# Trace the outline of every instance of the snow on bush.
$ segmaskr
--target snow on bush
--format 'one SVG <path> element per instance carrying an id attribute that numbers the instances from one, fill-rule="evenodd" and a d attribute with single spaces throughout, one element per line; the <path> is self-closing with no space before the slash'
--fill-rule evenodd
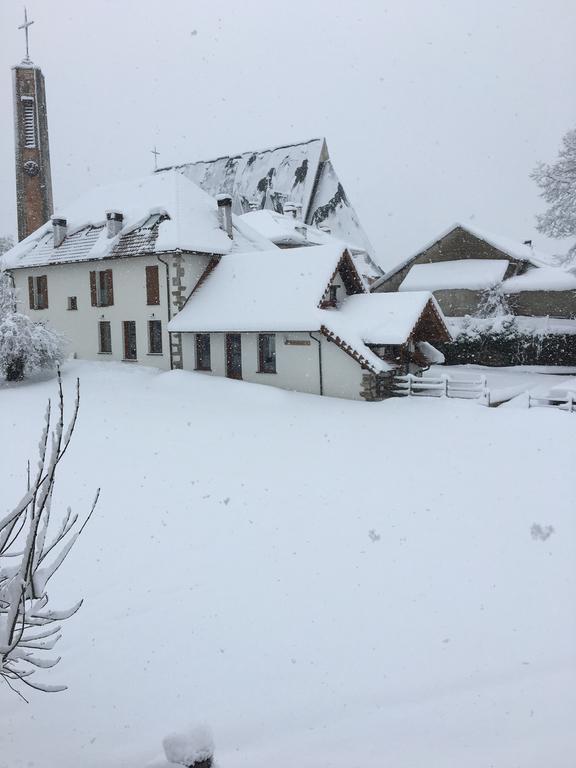
<path id="1" fill-rule="evenodd" d="M 0 375 L 9 380 L 18 380 L 39 370 L 54 367 L 63 360 L 65 352 L 65 341 L 63 336 L 39 323 L 35 323 L 27 316 L 16 311 L 16 299 L 10 276 L 5 272 L 0 272 Z"/>
<path id="2" fill-rule="evenodd" d="M 210 760 L 214 752 L 214 744 L 212 734 L 209 728 L 203 725 L 196 725 L 183 732 L 170 734 L 163 741 L 164 752 L 168 761 L 177 764 L 187 766 L 192 766 L 197 763 Z"/>

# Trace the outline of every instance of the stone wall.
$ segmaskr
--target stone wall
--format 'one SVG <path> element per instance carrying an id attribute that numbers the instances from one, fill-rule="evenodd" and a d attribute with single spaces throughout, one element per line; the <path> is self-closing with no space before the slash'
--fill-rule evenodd
<path id="1" fill-rule="evenodd" d="M 513 313 L 522 316 L 534 316 L 564 318 L 576 318 L 576 291 L 525 291 L 513 294 L 507 294 L 506 298 Z"/>

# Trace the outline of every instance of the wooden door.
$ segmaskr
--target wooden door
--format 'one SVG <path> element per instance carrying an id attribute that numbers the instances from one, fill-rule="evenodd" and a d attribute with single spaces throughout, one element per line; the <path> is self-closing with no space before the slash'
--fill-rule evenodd
<path id="1" fill-rule="evenodd" d="M 137 360 L 136 330 L 136 323 L 133 321 L 125 321 L 123 325 L 124 329 L 124 360 Z"/>
<path id="2" fill-rule="evenodd" d="M 226 334 L 226 373 L 227 377 L 237 379 L 242 379 L 241 344 L 241 335 L 236 333 L 232 333 L 230 334 Z"/>

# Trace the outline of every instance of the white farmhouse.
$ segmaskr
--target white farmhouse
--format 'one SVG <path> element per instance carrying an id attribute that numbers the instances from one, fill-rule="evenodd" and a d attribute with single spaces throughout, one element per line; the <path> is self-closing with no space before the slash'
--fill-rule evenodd
<path id="1" fill-rule="evenodd" d="M 445 342 L 451 338 L 436 300 L 427 292 L 400 294 L 369 294 L 350 254 L 341 244 L 320 246 L 223 255 L 194 290 L 183 309 L 169 324 L 169 330 L 182 335 L 183 368 L 303 392 L 355 399 L 377 400 L 389 396 L 394 373 L 418 370 L 442 359 L 430 342 Z"/>
<path id="2" fill-rule="evenodd" d="M 18 294 L 19 310 L 65 334 L 72 354 L 85 359 L 109 359 L 138 362 L 166 369 L 182 367 L 182 358 L 179 334 L 168 336 L 167 323 L 180 308 L 214 258 L 228 252 L 275 248 L 272 244 L 231 213 L 231 200 L 225 197 L 217 201 L 177 171 L 165 171 L 134 181 L 96 189 L 59 211 L 51 221 L 42 226 L 3 256 L 2 265 L 11 271 Z"/>

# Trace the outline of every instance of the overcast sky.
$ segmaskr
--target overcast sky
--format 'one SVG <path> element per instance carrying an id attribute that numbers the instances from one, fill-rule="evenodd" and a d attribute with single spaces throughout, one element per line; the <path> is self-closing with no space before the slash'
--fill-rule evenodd
<path id="1" fill-rule="evenodd" d="M 372 0 L 280 0 L 28 0 L 32 58 L 46 77 L 54 201 L 61 205 L 91 187 L 152 172 L 152 146 L 158 145 L 161 165 L 256 149 L 324 135 L 338 173 L 384 268 L 401 260 L 456 220 L 521 240 L 531 238 L 544 250 L 563 253 L 569 244 L 547 240 L 535 231 L 534 215 L 543 205 L 528 174 L 538 160 L 554 160 L 563 134 L 576 125 L 576 3 L 572 0 L 448 0 L 444 1 Z M 11 69 L 23 57 L 22 2 L 0 0 L 0 235 L 16 231 Z"/>

